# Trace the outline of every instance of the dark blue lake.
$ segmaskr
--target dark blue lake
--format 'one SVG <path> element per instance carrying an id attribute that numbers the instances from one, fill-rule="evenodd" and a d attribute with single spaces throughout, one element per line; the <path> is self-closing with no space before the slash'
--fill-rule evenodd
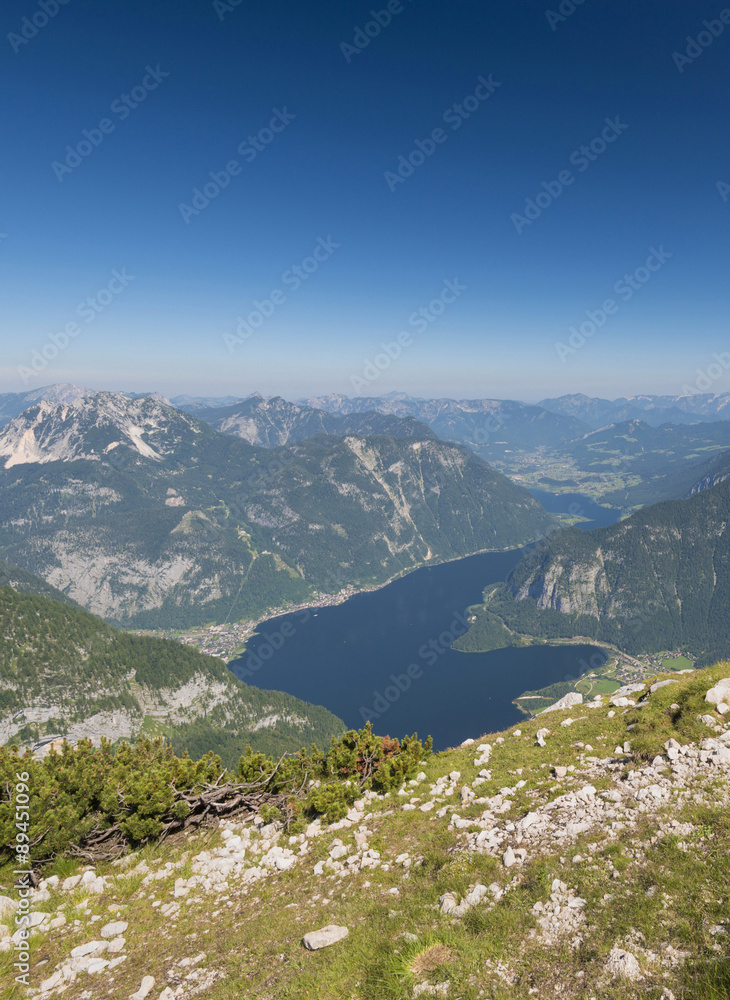
<path id="1" fill-rule="evenodd" d="M 244 655 L 228 666 L 246 682 L 262 688 L 280 690 L 325 707 L 344 720 L 348 727 L 359 728 L 370 718 L 377 734 L 399 736 L 417 731 L 420 737 L 433 736 L 436 749 L 457 745 L 467 738 L 506 728 L 524 717 L 511 702 L 520 693 L 582 674 L 592 654 L 601 651 L 591 646 L 540 646 L 499 650 L 484 654 L 452 652 L 450 643 L 464 631 L 465 609 L 480 602 L 485 585 L 503 580 L 522 555 L 520 551 L 477 555 L 442 565 L 420 569 L 378 591 L 357 595 L 343 604 L 292 613 L 267 621 L 250 641 Z"/>
<path id="2" fill-rule="evenodd" d="M 590 520 L 579 522 L 576 526 L 584 530 L 607 526 L 616 522 L 620 517 L 621 511 L 615 508 L 601 506 L 591 498 L 578 493 L 569 493 L 557 494 L 537 489 L 528 490 L 541 504 L 548 512 L 554 514 L 561 513 L 584 517 Z"/>

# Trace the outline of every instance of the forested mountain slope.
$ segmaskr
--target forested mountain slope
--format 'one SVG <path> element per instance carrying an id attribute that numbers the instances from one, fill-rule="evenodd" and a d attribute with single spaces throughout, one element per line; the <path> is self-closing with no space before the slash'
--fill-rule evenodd
<path id="1" fill-rule="evenodd" d="M 324 745 L 345 726 L 328 711 L 279 692 L 263 691 L 244 684 L 234 677 L 223 662 L 176 642 L 121 633 L 94 615 L 47 598 L 0 586 L 0 745 L 9 741 L 31 743 L 49 734 L 112 739 L 130 738 L 142 733 L 166 736 L 178 750 L 187 748 L 196 756 L 213 749 L 230 763 L 238 759 L 247 743 L 264 752 L 278 753 L 314 742 Z"/>
<path id="2" fill-rule="evenodd" d="M 565 446 L 565 451 L 575 462 L 579 471 L 598 474 L 614 469 L 630 477 L 639 476 L 641 482 L 603 495 L 606 502 L 622 507 L 640 506 L 688 496 L 699 481 L 712 478 L 716 471 L 716 458 L 725 452 L 730 453 L 730 420 L 677 425 L 668 423 L 655 427 L 641 419 L 611 424 L 583 436 Z"/>
<path id="3" fill-rule="evenodd" d="M 549 637 L 586 636 L 610 642 L 629 652 L 648 652 L 682 648 L 707 663 L 730 651 L 730 478 L 687 499 L 653 505 L 612 526 L 587 532 L 570 529 L 551 534 L 517 565 L 504 584 L 491 588 L 475 629 L 504 638 L 499 621 L 517 632 Z"/>

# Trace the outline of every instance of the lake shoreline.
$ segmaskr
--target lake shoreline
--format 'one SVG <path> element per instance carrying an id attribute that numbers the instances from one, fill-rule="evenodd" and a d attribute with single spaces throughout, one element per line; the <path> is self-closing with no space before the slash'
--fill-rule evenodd
<path id="1" fill-rule="evenodd" d="M 384 582 L 364 586 L 350 585 L 337 594 L 320 594 L 315 598 L 298 604 L 270 608 L 260 616 L 229 623 L 215 623 L 183 629 L 129 630 L 132 634 L 168 638 L 196 648 L 202 653 L 222 658 L 227 662 L 245 654 L 249 642 L 268 623 L 291 614 L 339 606 L 358 596 L 377 592 L 421 570 L 443 566 L 480 556 L 518 552 L 542 540 L 540 538 L 527 541 L 519 545 L 495 549 L 489 548 L 450 558 L 430 560 L 401 571 Z"/>
<path id="2" fill-rule="evenodd" d="M 266 613 L 266 617 L 255 622 L 253 627 L 257 631 L 259 626 L 280 617 L 300 611 L 318 608 L 338 606 L 361 594 L 373 593 L 383 589 L 395 582 L 423 569 L 433 568 L 447 565 L 482 555 L 495 555 L 519 551 L 538 542 L 540 538 L 519 545 L 497 549 L 483 549 L 468 554 L 447 559 L 429 561 L 402 571 L 381 583 L 354 589 L 349 593 L 342 595 L 324 595 L 323 599 Z"/>

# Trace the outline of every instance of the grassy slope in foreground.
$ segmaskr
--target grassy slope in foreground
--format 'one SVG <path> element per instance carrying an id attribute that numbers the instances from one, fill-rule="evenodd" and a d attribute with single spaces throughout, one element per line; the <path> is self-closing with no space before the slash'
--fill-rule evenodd
<path id="1" fill-rule="evenodd" d="M 718 749 L 730 741 L 724 720 L 705 699 L 706 690 L 730 672 L 727 664 L 678 678 L 674 685 L 633 695 L 642 706 L 580 705 L 430 758 L 416 782 L 384 798 L 367 798 L 351 825 L 310 829 L 293 843 L 270 827 L 259 829 L 230 821 L 196 836 L 144 849 L 120 866 L 99 865 L 95 873 L 106 878 L 101 892 L 53 886 L 35 908 L 67 919 L 63 927 L 37 932 L 31 941 L 35 987 L 68 962 L 71 949 L 99 937 L 109 919 L 126 922 L 118 952 L 104 954 L 107 961 L 126 954 L 124 962 L 96 973 L 78 972 L 63 997 L 129 997 L 147 975 L 155 978 L 153 998 L 167 987 L 209 1000 L 237 997 L 285 1000 L 406 1000 L 417 995 L 514 1000 L 536 997 L 690 1000 L 717 1000 L 730 992 L 727 927 L 730 892 L 730 766 Z M 349 928 L 349 938 L 314 954 L 301 947 L 303 934 L 332 923 Z M 0 976 L 10 1000 L 27 996 L 24 988 L 13 985 L 12 951 L 0 955 Z M 228 844 L 224 855 L 235 860 L 227 877 L 211 875 L 212 852 Z M 462 911 L 446 912 L 477 884 L 487 887 L 480 901 Z M 273 865 L 272 845 L 295 859 L 281 872 Z M 78 870 L 73 862 L 59 861 L 55 870 L 63 879 Z M 544 748 L 535 744 L 540 727 L 549 728 Z M 622 965 L 642 978 L 613 977 Z M 502 858 L 509 847 L 517 858 L 508 868 Z M 672 738 L 680 749 L 663 749 Z M 620 961 L 623 949 L 636 959 Z"/>
<path id="2" fill-rule="evenodd" d="M 278 754 L 312 742 L 325 745 L 345 728 L 343 723 L 323 707 L 310 705 L 284 693 L 265 691 L 246 685 L 234 677 L 223 662 L 173 641 L 123 634 L 95 616 L 41 596 L 19 593 L 6 585 L 0 591 L 0 742 L 32 742 L 49 733 L 64 733 L 75 737 L 107 735 L 111 740 L 139 734 L 165 735 L 178 751 L 187 747 L 195 757 L 214 749 L 228 763 L 237 760 L 248 742 L 262 752 Z"/>

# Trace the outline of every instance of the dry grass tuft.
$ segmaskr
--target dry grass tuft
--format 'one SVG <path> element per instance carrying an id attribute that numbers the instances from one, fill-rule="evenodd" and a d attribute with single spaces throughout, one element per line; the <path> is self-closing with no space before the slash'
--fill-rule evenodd
<path id="1" fill-rule="evenodd" d="M 454 952 L 446 946 L 442 944 L 436 944 L 415 955 L 410 964 L 410 970 L 416 978 L 425 978 L 430 974 L 436 971 L 453 960 L 456 957 Z"/>

